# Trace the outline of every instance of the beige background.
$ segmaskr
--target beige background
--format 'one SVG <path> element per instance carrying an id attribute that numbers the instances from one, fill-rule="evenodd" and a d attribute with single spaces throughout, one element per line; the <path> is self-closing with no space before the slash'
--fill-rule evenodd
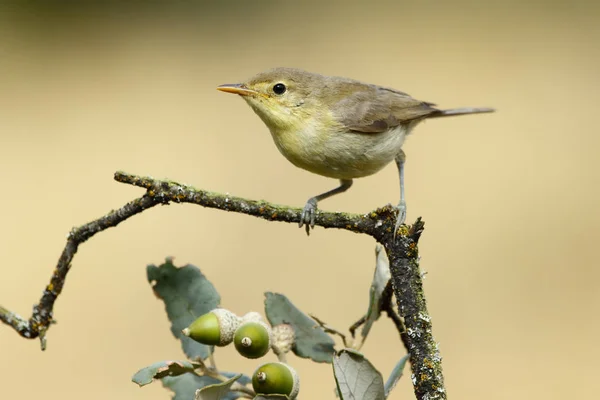
<path id="1" fill-rule="evenodd" d="M 240 99 L 215 91 L 216 85 L 240 80 L 273 66 L 292 66 L 391 86 L 444 106 L 495 106 L 498 114 L 431 121 L 419 127 L 406 144 L 409 221 L 422 214 L 427 224 L 420 246 L 429 306 L 442 354 L 450 399 L 553 399 L 597 397 L 600 349 L 598 244 L 599 202 L 598 122 L 600 53 L 600 7 L 597 2 L 446 2 L 334 3 L 215 1 L 176 7 L 41 7 L 13 9 L 0 5 L 0 177 L 2 183 L 0 249 L 0 304 L 28 316 L 48 280 L 70 228 L 98 217 L 143 192 L 112 181 L 114 170 L 172 178 L 204 188 L 301 207 L 309 196 L 330 188 L 336 183 L 294 168 L 277 152 L 264 125 Z M 183 204 L 153 209 L 95 237 L 81 247 L 54 313 L 59 323 L 49 331 L 47 352 L 41 353 L 38 342 L 24 340 L 8 327 L 0 326 L 1 397 L 8 399 L 166 399 L 170 394 L 157 383 L 141 389 L 129 381 L 135 370 L 158 360 L 183 357 L 178 342 L 171 337 L 162 304 L 155 299 L 145 279 L 145 266 L 173 255 L 178 263 L 199 265 L 223 295 L 223 305 L 238 313 L 261 309 L 264 290 L 283 291 L 301 308 L 344 330 L 364 311 L 374 262 L 374 240 L 346 232 L 317 229 L 309 239 L 297 227 Z M 398 199 L 396 169 L 391 165 L 376 176 L 357 181 L 351 192 L 322 203 L 323 209 L 364 212 Z M 404 351 L 390 322 L 377 323 L 363 351 L 386 376 Z M 329 367 L 291 358 L 302 377 L 302 399 L 334 399 Z M 251 373 L 257 362 L 242 360 L 229 347 L 217 353 L 219 367 Z M 391 399 L 411 399 L 410 381 L 404 378 Z"/>

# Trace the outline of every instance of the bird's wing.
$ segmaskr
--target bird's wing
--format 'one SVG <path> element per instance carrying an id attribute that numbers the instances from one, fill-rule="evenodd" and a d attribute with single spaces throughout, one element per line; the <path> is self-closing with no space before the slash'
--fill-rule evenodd
<path id="1" fill-rule="evenodd" d="M 374 133 L 383 132 L 405 123 L 441 112 L 433 107 L 434 104 L 417 100 L 402 92 L 377 86 L 369 86 L 356 91 L 340 100 L 336 105 L 334 115 L 338 115 L 338 120 L 347 130 L 366 133 Z"/>

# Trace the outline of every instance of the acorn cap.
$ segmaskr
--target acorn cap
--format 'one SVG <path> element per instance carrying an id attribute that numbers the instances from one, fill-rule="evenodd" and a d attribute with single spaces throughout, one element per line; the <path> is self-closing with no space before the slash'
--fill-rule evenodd
<path id="1" fill-rule="evenodd" d="M 286 364 L 278 362 L 274 362 L 261 365 L 252 376 L 252 384 L 254 391 L 258 394 L 280 394 L 287 395 L 290 399 L 294 399 L 298 395 L 299 389 L 299 379 L 297 373 L 293 368 Z"/>
<path id="2" fill-rule="evenodd" d="M 265 322 L 265 321 L 261 314 L 257 312 L 253 311 L 251 311 L 242 316 L 241 319 L 242 323 L 251 321 L 260 322 Z"/>
<path id="3" fill-rule="evenodd" d="M 288 353 L 292 348 L 295 342 L 295 332 L 292 326 L 288 324 L 280 324 L 272 327 L 272 338 L 271 345 L 274 352 L 278 355 Z"/>

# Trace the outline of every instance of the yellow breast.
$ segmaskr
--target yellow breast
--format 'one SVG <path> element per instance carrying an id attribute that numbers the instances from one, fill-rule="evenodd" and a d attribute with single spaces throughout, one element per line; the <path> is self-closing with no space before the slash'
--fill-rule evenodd
<path id="1" fill-rule="evenodd" d="M 408 132 L 406 127 L 397 127 L 381 133 L 362 133 L 332 129 L 326 129 L 311 119 L 300 126 L 288 127 L 284 129 L 271 128 L 271 133 L 278 150 L 292 163 L 298 167 L 323 176 L 340 179 L 352 179 L 372 175 L 380 170 L 393 160 L 400 151 L 405 137 Z"/>

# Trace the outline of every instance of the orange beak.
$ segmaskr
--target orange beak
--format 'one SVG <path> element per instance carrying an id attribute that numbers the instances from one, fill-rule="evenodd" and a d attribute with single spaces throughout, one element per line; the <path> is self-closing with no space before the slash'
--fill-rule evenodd
<path id="1" fill-rule="evenodd" d="M 217 90 L 224 91 L 222 92 L 237 94 L 243 96 L 254 96 L 259 94 L 259 93 L 253 90 L 247 88 L 242 84 L 225 84 L 217 87 Z"/>

